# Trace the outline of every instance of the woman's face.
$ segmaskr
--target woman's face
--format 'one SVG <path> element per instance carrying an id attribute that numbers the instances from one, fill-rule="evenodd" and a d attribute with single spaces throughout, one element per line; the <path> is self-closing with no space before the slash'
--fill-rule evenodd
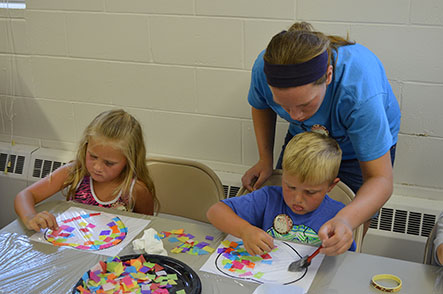
<path id="1" fill-rule="evenodd" d="M 325 83 L 316 85 L 312 83 L 300 86 L 287 88 L 277 88 L 270 86 L 273 96 L 274 101 L 278 104 L 289 114 L 292 119 L 299 121 L 305 121 L 314 115 L 320 107 L 323 101 L 327 87 L 330 83 L 332 79 L 332 66 L 329 66 L 327 72 L 327 77 Z"/>

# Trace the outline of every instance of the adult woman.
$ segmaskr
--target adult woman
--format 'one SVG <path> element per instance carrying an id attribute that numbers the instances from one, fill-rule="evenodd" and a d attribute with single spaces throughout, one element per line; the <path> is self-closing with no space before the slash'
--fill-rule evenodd
<path id="1" fill-rule="evenodd" d="M 340 179 L 356 192 L 356 198 L 335 217 L 324 225 L 318 233 L 323 242 L 322 252 L 329 255 L 341 254 L 348 249 L 352 241 L 352 230 L 364 222 L 368 228 L 370 217 L 376 213 L 392 194 L 393 186 L 392 166 L 400 123 L 400 109 L 387 79 L 382 64 L 374 54 L 364 47 L 335 36 L 327 36 L 320 32 L 315 32 L 309 23 L 295 23 L 288 31 L 284 31 L 274 36 L 266 49 L 258 57 L 253 68 L 248 100 L 252 108 L 252 115 L 260 159 L 242 178 L 243 185 L 250 190 L 257 188 L 271 175 L 273 167 L 273 150 L 276 118 L 277 114 L 290 123 L 283 150 L 288 141 L 298 133 L 310 130 L 326 133 L 337 140 L 343 152 L 343 158 L 339 174 Z M 282 164 L 280 159 L 277 168 Z"/>

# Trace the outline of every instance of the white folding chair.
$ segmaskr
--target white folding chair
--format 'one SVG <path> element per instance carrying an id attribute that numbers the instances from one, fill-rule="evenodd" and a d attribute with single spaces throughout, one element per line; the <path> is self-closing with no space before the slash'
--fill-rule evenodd
<path id="1" fill-rule="evenodd" d="M 223 186 L 219 178 L 212 169 L 205 165 L 196 161 L 173 158 L 159 157 L 149 157 L 146 161 L 148 168 L 156 190 L 156 195 L 160 204 L 160 213 L 184 217 L 205 222 L 209 222 L 206 217 L 206 213 L 210 206 L 218 202 L 224 198 Z"/>

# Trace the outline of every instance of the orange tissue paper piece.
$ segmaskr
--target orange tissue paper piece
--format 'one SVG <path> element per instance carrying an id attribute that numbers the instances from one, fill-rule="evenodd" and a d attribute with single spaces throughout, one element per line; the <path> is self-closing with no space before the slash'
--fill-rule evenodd
<path id="1" fill-rule="evenodd" d="M 238 243 L 231 241 L 230 246 L 230 247 L 235 248 L 238 246 Z"/>

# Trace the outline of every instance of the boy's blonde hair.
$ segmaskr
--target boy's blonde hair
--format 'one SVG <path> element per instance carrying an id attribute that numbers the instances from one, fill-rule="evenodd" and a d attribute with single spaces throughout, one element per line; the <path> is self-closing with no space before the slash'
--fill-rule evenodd
<path id="1" fill-rule="evenodd" d="M 143 182 L 151 193 L 158 210 L 158 201 L 155 195 L 155 190 L 153 182 L 149 174 L 146 164 L 146 150 L 144 142 L 142 129 L 138 121 L 132 115 L 121 109 L 101 112 L 86 128 L 80 141 L 73 167 L 64 185 L 69 186 L 67 193 L 67 200 L 73 199 L 77 187 L 79 183 L 88 173 L 86 166 L 86 152 L 89 140 L 92 138 L 102 144 L 107 145 L 120 150 L 126 158 L 127 163 L 120 175 L 122 179 L 122 184 L 113 192 L 116 196 L 121 190 L 124 193 L 129 193 L 132 180 L 135 178 Z M 132 210 L 135 204 L 132 200 L 127 209 Z"/>
<path id="2" fill-rule="evenodd" d="M 292 138 L 285 148 L 282 165 L 283 170 L 289 174 L 298 177 L 301 182 L 313 185 L 318 185 L 327 182 L 331 184 L 338 175 L 342 154 L 342 152 L 337 142 L 333 139 L 325 135 L 313 132 L 305 132 L 297 135 Z"/>

